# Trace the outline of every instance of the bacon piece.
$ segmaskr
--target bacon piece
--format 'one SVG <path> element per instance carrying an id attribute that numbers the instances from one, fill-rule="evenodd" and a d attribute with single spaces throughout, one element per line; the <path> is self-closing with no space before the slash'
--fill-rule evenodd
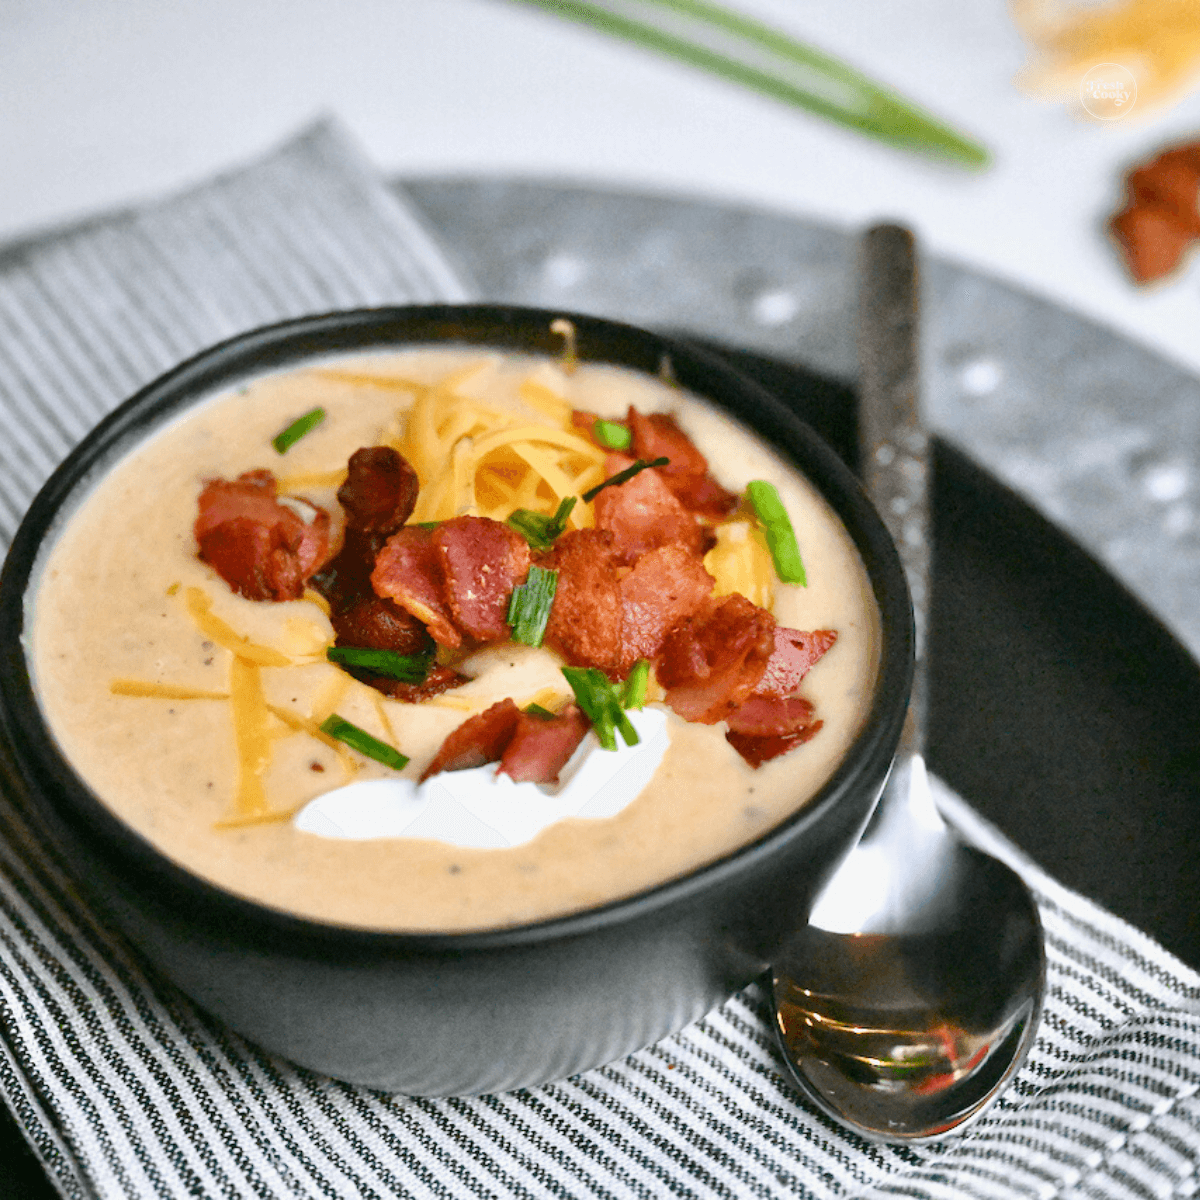
<path id="1" fill-rule="evenodd" d="M 609 672 L 616 668 L 622 652 L 622 605 L 618 580 L 618 558 L 614 551 L 614 535 L 608 530 L 587 529 L 567 532 L 556 539 L 552 550 L 540 558 L 539 565 L 559 572 L 554 600 L 544 638 L 544 642 L 574 666 L 593 666 Z"/>
<path id="2" fill-rule="evenodd" d="M 605 487 L 593 501 L 596 527 L 609 530 L 614 534 L 616 549 L 623 564 L 633 563 L 642 553 L 676 542 L 698 557 L 703 556 L 709 539 L 707 532 L 687 510 L 670 489 L 657 469 L 648 467 L 623 484 Z M 631 465 L 634 460 L 614 453 L 606 458 L 606 469 L 611 476 Z"/>
<path id="3" fill-rule="evenodd" d="M 808 726 L 813 722 L 814 710 L 812 704 L 802 697 L 780 697 L 753 693 L 726 717 L 729 730 L 743 734 L 757 736 L 781 736 L 788 735 Z"/>
<path id="4" fill-rule="evenodd" d="M 404 525 L 415 507 L 419 488 L 418 476 L 408 461 L 393 448 L 387 446 L 364 447 L 354 452 L 349 459 L 347 476 L 337 493 L 337 498 L 345 513 L 347 527 L 378 536 L 381 542 Z"/>
<path id="5" fill-rule="evenodd" d="M 738 496 L 722 487 L 710 474 L 707 460 L 671 415 L 660 413 L 642 414 L 631 405 L 627 418 L 632 434 L 632 449 L 635 457 L 649 461 L 666 456 L 670 462 L 659 470 L 668 487 L 689 511 L 714 521 L 720 521 L 729 514 L 738 503 Z"/>
<path id="6" fill-rule="evenodd" d="M 432 650 L 433 642 L 424 624 L 412 614 L 388 598 L 372 595 L 357 600 L 345 608 L 332 608 L 331 617 L 337 645 L 392 650 L 404 655 L 418 655 Z"/>
<path id="7" fill-rule="evenodd" d="M 794 695 L 800 683 L 811 668 L 837 641 L 837 632 L 832 630 L 801 631 L 777 626 L 774 637 L 774 648 L 759 685 L 755 690 L 756 695 L 787 697 Z"/>
<path id="8" fill-rule="evenodd" d="M 1111 219 L 1110 229 L 1124 256 L 1127 269 L 1135 282 L 1140 284 L 1152 282 L 1170 275 L 1178 266 L 1197 236 L 1169 210 L 1155 205 L 1131 204 Z"/>
<path id="9" fill-rule="evenodd" d="M 424 624 L 437 642 L 453 649 L 462 646 L 462 634 L 456 626 L 450 609 L 444 597 L 445 585 L 441 559 L 433 543 L 433 531 L 419 526 L 405 526 L 388 540 L 377 556 L 370 580 L 376 594 L 394 601 Z"/>
<path id="10" fill-rule="evenodd" d="M 574 428 L 594 442 L 595 438 L 595 423 L 599 418 L 597 414 L 586 410 L 572 409 L 571 423 Z"/>
<path id="11" fill-rule="evenodd" d="M 194 532 L 201 559 L 211 564 L 234 590 L 252 600 L 285 601 L 299 598 L 309 577 L 319 568 L 328 554 L 330 519 L 325 510 L 301 500 L 278 500 L 275 476 L 267 469 L 244 473 L 235 480 L 208 480 L 200 494 Z"/>
<path id="12" fill-rule="evenodd" d="M 1172 273 L 1200 233 L 1200 141 L 1171 148 L 1128 174 L 1126 206 L 1109 223 L 1110 229 L 1121 248 L 1131 275 L 1137 283 L 1151 282 Z"/>
<path id="13" fill-rule="evenodd" d="M 553 718 L 542 718 L 525 712 L 519 715 L 513 736 L 501 758 L 497 773 L 504 772 L 518 782 L 557 783 L 559 774 L 590 728 L 590 721 L 576 705 L 570 704 Z"/>
<path id="14" fill-rule="evenodd" d="M 499 760 L 513 737 L 521 712 L 513 700 L 507 697 L 482 712 L 467 719 L 447 736 L 432 760 L 420 777 L 422 781 L 440 772 L 468 769 Z"/>
<path id="15" fill-rule="evenodd" d="M 513 589 L 526 578 L 531 561 L 529 545 L 521 535 L 502 522 L 483 517 L 463 516 L 443 522 L 432 533 L 432 543 L 440 563 L 445 584 L 445 595 L 457 626 L 469 636 L 482 642 L 508 638 L 507 610 Z"/>
<path id="16" fill-rule="evenodd" d="M 760 681 L 752 694 L 727 715 L 727 739 L 749 764 L 757 768 L 763 762 L 787 752 L 811 738 L 823 725 L 815 717 L 811 702 L 794 694 L 804 676 L 835 642 L 838 634 L 831 630 L 803 631 L 777 627 L 774 634 L 774 648 Z"/>
<path id="17" fill-rule="evenodd" d="M 809 740 L 822 728 L 823 722 L 818 721 L 791 734 L 775 736 L 754 736 L 731 731 L 726 733 L 726 739 L 751 767 L 757 768 L 764 762 L 786 753 Z"/>
<path id="18" fill-rule="evenodd" d="M 447 666 L 435 665 L 420 684 L 407 683 L 385 676 L 380 676 L 346 667 L 355 678 L 395 700 L 408 703 L 417 703 L 469 682 L 468 677 Z"/>
<path id="19" fill-rule="evenodd" d="M 711 600 L 701 611 L 671 631 L 665 641 L 656 677 L 666 689 L 665 702 L 685 720 L 711 724 L 724 719 L 757 688 L 774 648 L 775 620 L 771 614 L 737 593 Z"/>
<path id="20" fill-rule="evenodd" d="M 624 676 L 639 658 L 656 659 L 670 630 L 700 609 L 711 594 L 715 581 L 698 558 L 679 545 L 672 544 L 644 553 L 618 584 L 621 615 L 619 675 Z"/>

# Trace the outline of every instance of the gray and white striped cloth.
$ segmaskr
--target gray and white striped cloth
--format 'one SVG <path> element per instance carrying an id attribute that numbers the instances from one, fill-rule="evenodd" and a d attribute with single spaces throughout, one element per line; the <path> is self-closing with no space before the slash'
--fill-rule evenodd
<path id="1" fill-rule="evenodd" d="M 348 1086 L 267 1057 L 215 1022 L 155 975 L 80 904 L 71 883 L 0 795 L 0 1090 L 59 1190 L 69 1196 L 448 1197 L 1184 1197 L 1200 1189 L 1200 977 L 1143 935 L 1056 884 L 990 831 L 955 797 L 942 793 L 950 817 L 1020 868 L 1038 893 L 1049 941 L 1050 992 L 1037 1048 L 1012 1087 L 984 1119 L 957 1137 L 918 1148 L 885 1148 L 853 1138 L 802 1106 L 781 1073 L 762 992 L 755 986 L 673 1038 L 607 1067 L 544 1088 L 472 1099 L 410 1099 Z M 73 444 L 108 410 L 154 376 L 203 346 L 253 325 L 341 306 L 463 298 L 466 290 L 417 216 L 375 177 L 334 128 L 322 124 L 262 161 L 177 197 L 0 258 L 0 537 L 7 542 L 36 489 Z"/>

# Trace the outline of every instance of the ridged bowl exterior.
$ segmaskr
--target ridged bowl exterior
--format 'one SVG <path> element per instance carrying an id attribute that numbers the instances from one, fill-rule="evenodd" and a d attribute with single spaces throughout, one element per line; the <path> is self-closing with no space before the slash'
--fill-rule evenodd
<path id="1" fill-rule="evenodd" d="M 661 1039 L 710 1010 L 765 970 L 789 929 L 805 919 L 816 891 L 868 818 L 895 749 L 911 682 L 911 616 L 903 572 L 884 527 L 842 462 L 792 413 L 715 357 L 682 343 L 614 322 L 557 312 L 484 305 L 361 310 L 302 319 L 245 334 L 205 352 L 147 387 L 100 424 L 47 482 L 19 530 L 0 577 L 0 727 L 10 761 L 7 782 L 68 863 L 88 895 L 163 974 L 228 1025 L 267 1050 L 339 1079 L 415 1095 L 468 1095 L 536 1085 L 601 1065 Z M 65 763 L 37 708 L 24 649 L 26 603 L 39 549 L 83 486 L 167 417 L 249 375 L 331 353 L 450 343 L 554 354 L 563 346 L 549 324 L 564 315 L 575 324 L 581 360 L 611 362 L 657 374 L 666 358 L 677 381 L 752 426 L 807 474 L 842 518 L 859 548 L 880 605 L 883 638 L 878 687 L 862 732 L 836 774 L 809 804 L 767 835 L 711 865 L 626 900 L 540 924 L 477 933 L 420 935 L 345 928 L 292 917 L 224 892 L 171 863 L 106 808 Z"/>

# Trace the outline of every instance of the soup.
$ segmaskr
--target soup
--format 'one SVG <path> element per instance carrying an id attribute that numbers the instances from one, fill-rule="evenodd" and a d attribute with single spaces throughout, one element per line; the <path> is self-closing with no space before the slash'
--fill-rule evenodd
<path id="1" fill-rule="evenodd" d="M 337 924 L 406 931 L 458 931 L 528 923 L 595 906 L 665 882 L 751 842 L 804 804 L 833 773 L 861 727 L 872 697 L 878 657 L 878 615 L 862 563 L 848 534 L 815 489 L 753 433 L 669 382 L 618 368 L 470 350 L 423 348 L 321 360 L 214 395 L 151 435 L 104 474 L 69 513 L 40 567 L 30 621 L 35 687 L 49 724 L 67 759 L 106 805 L 171 859 L 223 888 L 280 910 Z M 609 816 L 567 816 L 518 844 L 483 848 L 423 836 L 325 837 L 301 828 L 293 818 L 310 802 L 349 783 L 422 776 L 456 730 L 507 700 L 548 717 L 579 698 L 562 666 L 600 662 L 619 702 L 634 652 L 594 659 L 587 605 L 568 604 L 569 546 L 587 563 L 620 516 L 622 489 L 660 490 L 671 465 L 641 467 L 629 426 L 666 416 L 707 461 L 686 571 L 712 581 L 707 598 L 653 644 L 646 702 L 665 722 L 666 746 L 648 783 Z M 336 636 L 325 579 L 348 520 L 338 499 L 351 455 L 362 447 L 392 447 L 415 469 L 420 488 L 400 541 L 418 541 L 471 519 L 511 531 L 513 511 L 536 514 L 544 528 L 560 515 L 561 533 L 522 552 L 561 579 L 541 645 L 462 632 L 459 609 L 426 658 L 446 686 L 406 692 L 328 658 Z M 769 616 L 774 630 L 829 633 L 801 684 L 767 699 L 807 714 L 782 750 L 748 717 L 764 686 L 761 682 L 721 719 L 696 710 L 695 697 L 670 669 L 696 647 L 681 633 L 737 605 Z M 329 515 L 328 550 L 288 595 L 248 595 L 230 582 L 220 553 L 199 543 L 197 517 L 207 488 L 269 470 L 280 501 L 312 528 L 317 512 Z M 789 518 L 803 562 L 804 585 L 779 580 L 771 524 L 745 497 L 750 481 L 771 485 Z M 614 584 L 634 577 L 651 552 L 641 547 L 606 567 Z M 272 443 L 287 428 L 298 438 L 281 453 Z M 366 735 L 368 746 L 336 735 L 345 726 Z M 610 754 L 588 741 L 575 756 Z M 319 411 L 310 428 L 293 428 L 297 418 Z M 663 543 L 656 558 L 686 561 Z M 400 600 L 428 616 L 400 587 Z"/>

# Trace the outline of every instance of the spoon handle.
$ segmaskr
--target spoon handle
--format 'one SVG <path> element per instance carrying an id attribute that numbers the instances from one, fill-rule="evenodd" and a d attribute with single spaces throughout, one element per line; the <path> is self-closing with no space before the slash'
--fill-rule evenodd
<path id="1" fill-rule="evenodd" d="M 915 242 L 910 230 L 887 223 L 871 228 L 863 238 L 859 303 L 859 355 L 860 367 L 859 430 L 863 482 L 896 543 L 908 579 L 914 614 L 916 659 L 912 696 L 899 748 L 917 755 L 924 751 L 926 698 L 925 661 L 931 558 L 929 487 L 929 441 L 918 410 L 918 279 Z"/>

